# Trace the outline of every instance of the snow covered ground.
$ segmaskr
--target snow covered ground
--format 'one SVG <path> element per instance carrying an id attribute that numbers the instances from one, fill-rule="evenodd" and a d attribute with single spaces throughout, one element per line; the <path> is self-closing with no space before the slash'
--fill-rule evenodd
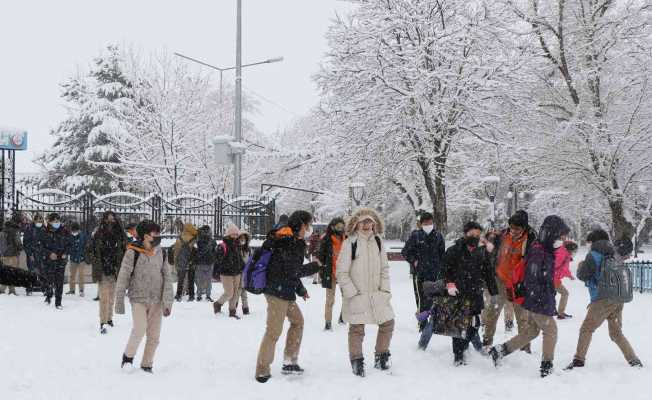
<path id="1" fill-rule="evenodd" d="M 92 301 L 97 287 L 89 285 L 86 298 L 66 296 L 62 312 L 44 305 L 41 296 L 28 297 L 0 295 L 0 399 L 113 399 L 284 399 L 483 399 L 629 399 L 652 399 L 651 377 L 652 347 L 649 338 L 652 295 L 636 295 L 635 300 L 625 308 L 624 331 L 647 368 L 640 370 L 630 368 L 608 336 L 606 324 L 595 335 L 585 369 L 566 373 L 561 369 L 572 359 L 588 296 L 580 281 L 567 282 L 571 294 L 568 312 L 576 318 L 560 322 L 555 375 L 545 379 L 538 378 L 540 338 L 535 341 L 532 355 L 521 353 L 508 357 L 500 369 L 495 369 L 489 360 L 471 351 L 468 367 L 453 367 L 450 339 L 435 336 L 426 352 L 418 351 L 413 294 L 406 263 L 392 264 L 393 305 L 397 314 L 397 326 L 392 346 L 393 368 L 391 373 L 383 373 L 368 366 L 368 375 L 364 380 L 353 376 L 348 363 L 346 326 L 336 326 L 334 332 L 323 332 L 324 290 L 305 281 L 312 298 L 300 304 L 306 320 L 300 363 L 307 371 L 303 377 L 285 377 L 279 374 L 284 336 L 279 342 L 272 380 L 264 385 L 253 380 L 256 356 L 265 321 L 265 304 L 263 296 L 250 296 L 253 314 L 238 322 L 223 315 L 214 317 L 209 303 L 175 303 L 172 317 L 164 320 L 161 342 L 155 361 L 155 374 L 151 376 L 137 370 L 129 374 L 120 370 L 120 359 L 131 328 L 130 315 L 115 317 L 116 326 L 106 337 L 98 334 L 98 303 Z M 375 328 L 369 327 L 365 344 L 367 361 L 372 361 Z M 507 339 L 500 322 L 497 342 Z M 214 294 L 221 291 L 220 284 L 214 284 Z"/>

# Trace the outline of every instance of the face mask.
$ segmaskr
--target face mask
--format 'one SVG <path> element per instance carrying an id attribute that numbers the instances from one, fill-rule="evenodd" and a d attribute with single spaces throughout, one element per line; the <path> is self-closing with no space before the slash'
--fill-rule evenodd
<path id="1" fill-rule="evenodd" d="M 52 226 L 53 229 L 57 230 L 61 227 L 61 223 L 53 223 Z"/>
<path id="2" fill-rule="evenodd" d="M 467 237 L 465 238 L 465 242 L 468 246 L 473 247 L 477 247 L 479 244 L 480 239 L 477 237 L 470 236 L 472 237 Z"/>
<path id="3" fill-rule="evenodd" d="M 561 240 L 556 240 L 553 245 L 554 248 L 561 248 L 563 245 L 563 241 Z"/>
<path id="4" fill-rule="evenodd" d="M 429 234 L 433 231 L 434 227 L 434 225 L 425 225 L 423 226 L 422 227 L 423 231 Z"/>
<path id="5" fill-rule="evenodd" d="M 78 236 L 79 234 L 79 232 L 72 232 L 73 237 L 74 236 Z"/>
<path id="6" fill-rule="evenodd" d="M 313 230 L 311 226 L 310 228 L 306 229 L 304 236 L 304 239 L 307 240 L 312 236 L 313 232 Z"/>
<path id="7" fill-rule="evenodd" d="M 161 240 L 162 240 L 160 236 L 155 236 L 151 242 L 152 247 L 157 247 L 161 244 Z"/>
<path id="8" fill-rule="evenodd" d="M 43 223 L 35 223 L 35 225 L 37 228 L 41 228 L 43 225 Z"/>
<path id="9" fill-rule="evenodd" d="M 245 240 L 241 240 L 240 243 L 243 247 L 244 246 L 247 244 L 247 241 Z"/>
<path id="10" fill-rule="evenodd" d="M 131 233 L 127 232 L 126 234 L 128 238 L 133 238 L 133 235 Z"/>

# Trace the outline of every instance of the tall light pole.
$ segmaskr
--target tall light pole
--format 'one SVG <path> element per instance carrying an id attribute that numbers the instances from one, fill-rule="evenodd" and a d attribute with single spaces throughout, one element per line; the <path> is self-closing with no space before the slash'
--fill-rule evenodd
<path id="1" fill-rule="evenodd" d="M 490 201 L 490 223 L 492 228 L 496 227 L 495 226 L 496 218 L 495 204 L 496 196 L 498 191 L 500 180 L 499 176 L 490 176 L 483 179 L 485 193 Z"/>
<path id="2" fill-rule="evenodd" d="M 242 0 L 237 0 L 237 16 L 236 61 L 235 116 L 235 141 L 239 144 L 242 140 Z M 234 196 L 239 197 L 242 193 L 242 155 L 239 151 L 234 154 Z"/>

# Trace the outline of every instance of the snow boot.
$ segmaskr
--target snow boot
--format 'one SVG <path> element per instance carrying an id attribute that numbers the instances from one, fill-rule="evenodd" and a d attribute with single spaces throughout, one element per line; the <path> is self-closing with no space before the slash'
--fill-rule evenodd
<path id="1" fill-rule="evenodd" d="M 505 345 L 501 344 L 502 345 L 495 346 L 490 349 L 488 353 L 489 355 L 492 359 L 495 366 L 496 367 L 500 366 L 500 361 L 506 356 L 509 354 Z"/>
<path id="2" fill-rule="evenodd" d="M 64 294 L 68 295 L 75 295 L 75 291 L 73 290 L 70 290 Z"/>
<path id="3" fill-rule="evenodd" d="M 638 359 L 634 359 L 634 360 L 629 361 L 629 365 L 632 367 L 637 368 L 643 368 L 643 366 L 642 362 Z"/>
<path id="4" fill-rule="evenodd" d="M 282 368 L 282 374 L 285 375 L 301 375 L 304 373 L 304 369 L 303 369 L 297 364 L 284 364 Z"/>
<path id="5" fill-rule="evenodd" d="M 107 324 L 113 328 L 114 326 L 114 324 L 112 320 L 108 320 L 110 321 L 107 321 Z"/>
<path id="6" fill-rule="evenodd" d="M 107 334 L 108 332 L 106 326 L 105 328 L 105 324 L 101 323 L 100 326 L 100 333 L 103 334 Z"/>
<path id="7" fill-rule="evenodd" d="M 505 331 L 508 332 L 512 332 L 512 331 L 514 327 L 514 322 L 510 320 L 509 320 L 505 322 Z"/>
<path id="8" fill-rule="evenodd" d="M 360 377 L 365 377 L 364 358 L 361 358 L 357 359 L 351 360 L 351 363 L 353 374 Z"/>
<path id="9" fill-rule="evenodd" d="M 391 368 L 391 358 L 390 360 L 391 355 L 390 352 L 386 352 L 382 353 L 379 353 L 375 354 L 374 367 L 374 368 L 382 370 L 387 370 Z"/>
<path id="10" fill-rule="evenodd" d="M 196 300 L 197 302 L 201 302 L 202 301 L 202 297 L 203 296 L 199 295 Z"/>
<path id="11" fill-rule="evenodd" d="M 330 321 L 326 321 L 328 322 L 325 322 L 325 326 L 324 330 L 326 331 L 330 331 L 334 330 L 332 328 L 332 323 Z"/>
<path id="12" fill-rule="evenodd" d="M 542 378 L 544 378 L 551 374 L 553 370 L 553 365 L 552 361 L 542 361 L 540 369 L 540 373 Z"/>
<path id="13" fill-rule="evenodd" d="M 236 315 L 236 310 L 229 310 L 229 317 L 232 318 L 237 319 L 235 320 L 240 320 L 240 317 Z"/>
<path id="14" fill-rule="evenodd" d="M 147 373 L 152 374 L 153 374 L 153 368 L 151 367 L 141 367 L 141 371 L 142 370 Z"/>
<path id="15" fill-rule="evenodd" d="M 250 315 L 250 311 L 248 307 L 243 307 L 242 310 L 243 315 Z"/>
<path id="16" fill-rule="evenodd" d="M 217 301 L 216 300 L 213 304 L 214 315 L 215 314 L 221 313 L 222 304 L 221 304 Z"/>
<path id="17" fill-rule="evenodd" d="M 97 296 L 92 300 L 95 301 L 99 301 L 100 299 L 99 300 L 99 295 Z"/>
<path id="18" fill-rule="evenodd" d="M 563 370 L 571 370 L 575 368 L 581 368 L 585 366 L 585 362 L 577 359 L 573 359 L 573 361 Z"/>
<path id="19" fill-rule="evenodd" d="M 256 376 L 256 381 L 260 383 L 266 383 L 271 377 L 271 375 L 264 375 L 262 376 Z"/>
<path id="20" fill-rule="evenodd" d="M 129 365 L 133 366 L 133 362 L 134 358 L 132 357 L 128 357 L 124 354 L 123 353 L 121 367 L 123 369 L 126 364 L 131 364 Z"/>

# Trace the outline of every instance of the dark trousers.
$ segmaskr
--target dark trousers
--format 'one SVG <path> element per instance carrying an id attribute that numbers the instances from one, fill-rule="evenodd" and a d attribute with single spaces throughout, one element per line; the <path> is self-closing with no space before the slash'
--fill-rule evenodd
<path id="1" fill-rule="evenodd" d="M 45 294 L 48 299 L 51 299 L 54 294 L 55 300 L 55 306 L 61 306 L 64 282 L 65 267 L 53 266 L 46 267 L 45 276 L 47 280 L 47 286 L 45 290 Z"/>
<path id="2" fill-rule="evenodd" d="M 474 347 L 478 348 L 477 345 L 482 348 L 478 333 L 478 329 L 474 326 L 467 329 L 465 338 L 453 338 L 452 341 L 453 352 L 456 360 L 463 360 L 463 354 L 468 348 L 470 343 L 475 342 Z"/>
<path id="3" fill-rule="evenodd" d="M 194 298 L 195 296 L 195 268 L 190 268 L 186 270 L 179 270 L 178 273 L 177 291 L 176 295 L 179 299 L 183 296 L 184 290 L 184 283 L 187 276 L 188 280 L 187 279 L 188 286 L 188 291 L 189 297 Z"/>
<path id="4" fill-rule="evenodd" d="M 412 275 L 413 285 L 414 292 L 417 306 L 417 312 L 420 313 L 425 311 L 429 311 L 432 307 L 432 299 L 424 294 L 423 285 L 423 280 L 418 278 L 417 275 Z M 423 321 L 419 323 L 420 332 L 427 326 L 427 321 Z"/>

